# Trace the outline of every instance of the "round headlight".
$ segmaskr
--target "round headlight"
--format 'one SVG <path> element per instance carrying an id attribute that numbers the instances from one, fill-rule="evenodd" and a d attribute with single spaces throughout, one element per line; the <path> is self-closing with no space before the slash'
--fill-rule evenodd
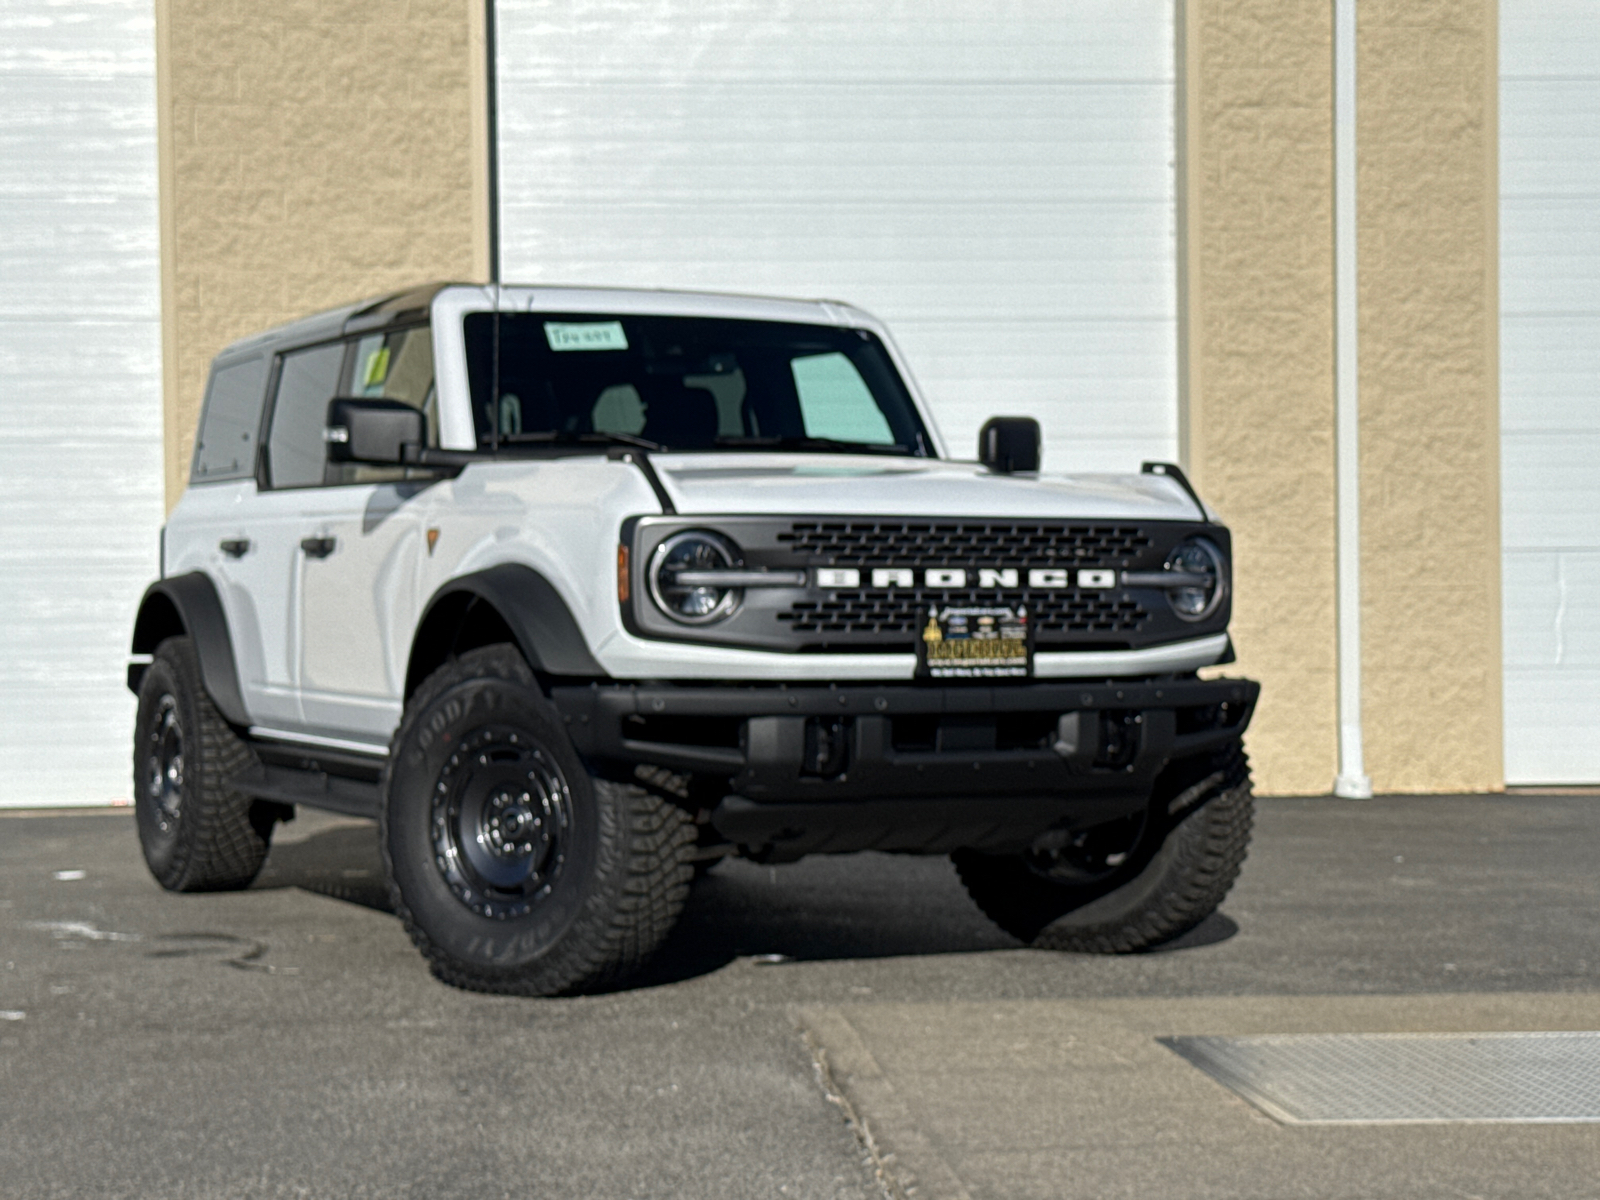
<path id="1" fill-rule="evenodd" d="M 725 618 L 736 608 L 742 595 L 740 589 L 704 583 L 684 583 L 679 580 L 680 575 L 733 570 L 741 564 L 737 549 L 726 539 L 708 532 L 690 531 L 674 535 L 660 544 L 652 556 L 647 575 L 650 594 L 657 607 L 674 621 L 694 625 L 707 624 Z"/>
<path id="2" fill-rule="evenodd" d="M 1227 588 L 1226 566 L 1221 551 L 1209 540 L 1197 537 L 1186 540 L 1175 549 L 1165 565 L 1168 570 L 1186 577 L 1184 584 L 1167 589 L 1168 600 L 1177 616 L 1185 621 L 1200 621 L 1212 615 L 1225 599 Z"/>

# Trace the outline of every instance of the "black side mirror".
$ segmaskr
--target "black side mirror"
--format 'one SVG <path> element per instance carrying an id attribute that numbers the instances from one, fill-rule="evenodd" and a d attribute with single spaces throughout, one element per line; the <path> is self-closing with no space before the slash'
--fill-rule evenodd
<path id="1" fill-rule="evenodd" d="M 1035 419 L 1027 417 L 993 417 L 984 424 L 979 435 L 979 460 L 996 473 L 1030 472 L 1039 470 L 1041 435 L 1039 423 Z"/>
<path id="2" fill-rule="evenodd" d="M 426 423 L 424 414 L 414 407 L 397 400 L 358 398 L 336 398 L 330 402 L 324 436 L 329 461 L 398 464 L 404 461 L 404 447 L 408 443 L 420 446 L 426 443 Z"/>

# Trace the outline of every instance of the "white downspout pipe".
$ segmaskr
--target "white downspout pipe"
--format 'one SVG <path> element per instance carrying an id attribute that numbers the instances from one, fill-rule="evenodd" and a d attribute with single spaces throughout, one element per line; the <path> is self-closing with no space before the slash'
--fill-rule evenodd
<path id="1" fill-rule="evenodd" d="M 1371 779 L 1365 772 L 1362 741 L 1359 434 L 1357 260 L 1356 99 L 1356 0 L 1334 0 L 1334 75 L 1336 471 L 1337 519 L 1337 605 L 1339 764 L 1333 792 L 1338 797 L 1363 799 L 1372 797 Z"/>

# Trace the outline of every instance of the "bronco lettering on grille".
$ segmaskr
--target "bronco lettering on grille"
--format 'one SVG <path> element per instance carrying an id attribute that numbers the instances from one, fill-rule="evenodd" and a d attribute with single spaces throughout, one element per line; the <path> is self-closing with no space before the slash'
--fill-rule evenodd
<path id="1" fill-rule="evenodd" d="M 965 589 L 975 574 L 977 589 L 1015 589 L 1018 585 L 1021 568 L 982 568 L 974 572 L 961 568 L 940 567 L 921 570 L 920 587 L 937 590 Z M 910 567 L 874 568 L 871 572 L 871 587 L 881 589 L 915 588 L 919 586 L 918 572 Z M 1073 586 L 1074 571 L 1063 568 L 1034 568 L 1027 571 L 1028 587 L 1045 589 L 1063 589 Z M 1081 569 L 1076 571 L 1076 587 L 1095 591 L 1117 587 L 1117 571 L 1102 569 Z M 816 586 L 827 589 L 859 587 L 859 571 L 823 568 L 816 572 Z"/>

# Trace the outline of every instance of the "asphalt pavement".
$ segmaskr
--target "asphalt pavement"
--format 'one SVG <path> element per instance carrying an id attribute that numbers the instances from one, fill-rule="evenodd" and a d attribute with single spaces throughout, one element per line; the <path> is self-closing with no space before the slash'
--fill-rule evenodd
<path id="1" fill-rule="evenodd" d="M 1282 1128 L 1217 1090 L 1207 1101 L 1250 1127 L 1206 1126 L 1191 1100 L 1215 1085 L 1153 1044 L 1157 1033 L 1336 1028 L 1600 1028 L 1600 797 L 1576 796 L 1262 800 L 1251 858 L 1224 910 L 1169 950 L 1108 959 L 1021 949 L 970 905 L 947 861 L 866 854 L 773 867 L 728 861 L 698 883 L 682 923 L 647 975 L 623 991 L 574 999 L 532 1000 L 471 995 L 434 982 L 387 907 L 373 826 L 306 811 L 279 832 L 267 870 L 250 892 L 192 896 L 164 894 L 147 874 L 127 811 L 0 815 L 0 1197 L 812 1197 L 1094 1195 L 1600 1195 L 1600 1126 L 1495 1127 L 1497 1169 L 1472 1168 L 1474 1139 L 1456 1127 L 1408 1141 Z M 1166 1117 L 1100 1137 L 1096 1121 L 1128 1107 Z M 1118 1059 L 1120 1076 L 1061 1050 L 1069 1044 Z M 911 1165 L 872 1130 L 937 1154 Z M 1191 1139 L 1219 1157 L 1216 1171 L 1185 1151 Z M 868 1057 L 838 1061 L 840 1037 Z M 1007 1102 L 1033 1121 L 1001 1122 Z"/>

